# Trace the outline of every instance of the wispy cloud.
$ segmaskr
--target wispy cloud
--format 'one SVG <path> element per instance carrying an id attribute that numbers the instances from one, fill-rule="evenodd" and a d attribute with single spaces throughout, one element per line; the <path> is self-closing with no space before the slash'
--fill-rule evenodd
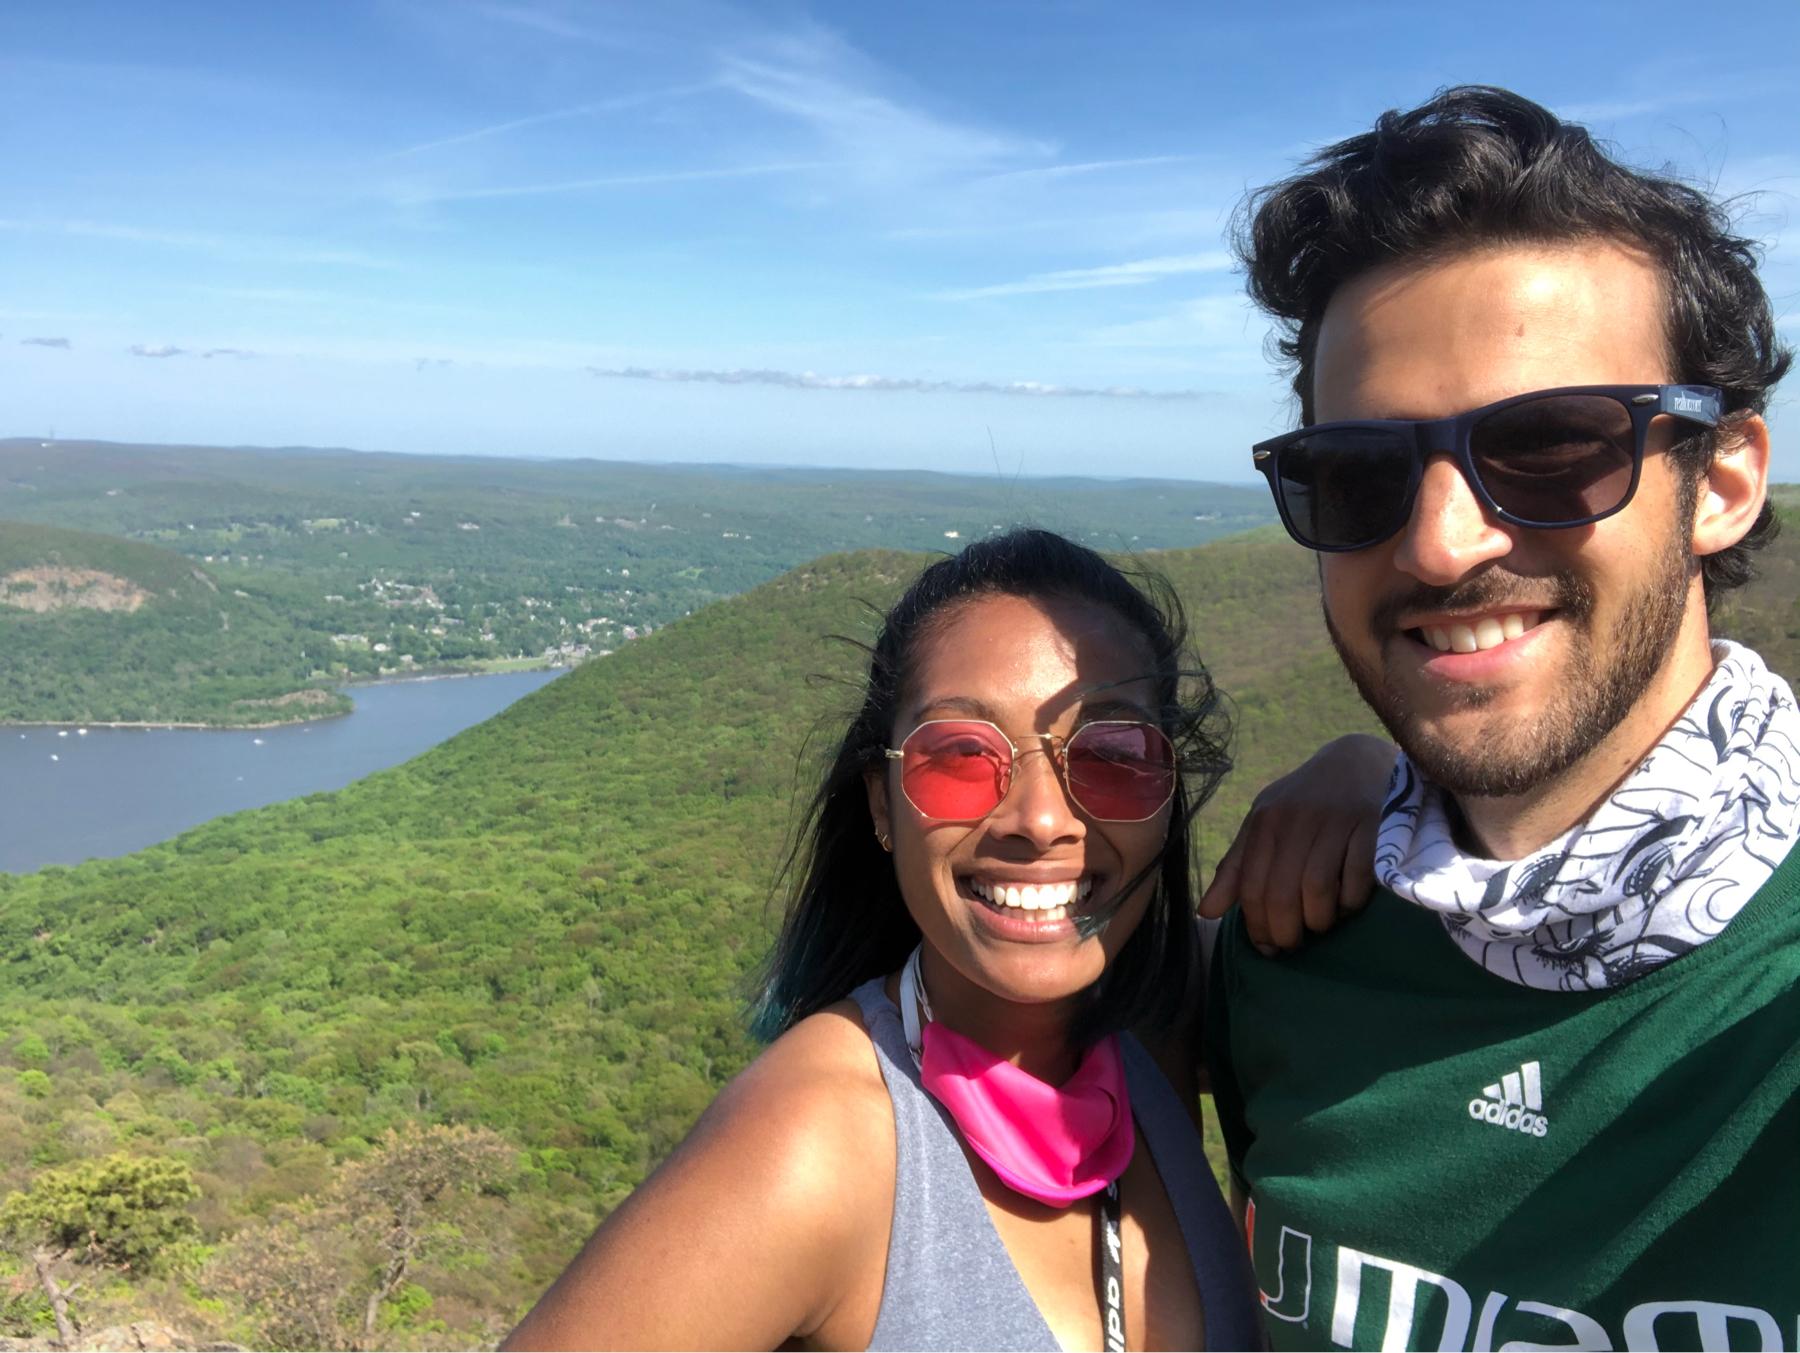
<path id="1" fill-rule="evenodd" d="M 702 78 L 501 121 L 418 143 L 383 157 L 390 162 L 557 122 L 714 93 L 724 97 L 710 144 L 724 164 L 691 168 L 664 168 L 674 156 L 618 165 L 617 172 L 549 175 L 464 186 L 422 176 L 389 184 L 383 195 L 397 207 L 625 190 L 733 179 L 770 178 L 828 171 L 806 185 L 812 201 L 849 185 L 891 193 L 897 185 L 967 184 L 970 177 L 1035 166 L 1053 157 L 1057 146 L 926 107 L 927 99 L 823 27 L 807 25 L 776 31 L 736 32 L 718 42 L 719 52 L 700 73 Z M 479 12 L 555 36 L 566 28 L 588 34 L 582 15 L 556 8 L 501 6 Z M 1059 167 L 1066 176 L 1101 172 L 1105 161 Z"/>
<path id="2" fill-rule="evenodd" d="M 1658 115 L 1682 107 L 1716 103 L 1718 91 L 1712 87 L 1700 91 L 1678 89 L 1646 98 L 1591 101 L 1565 105 L 1554 110 L 1557 116 L 1566 120 L 1583 123 L 1619 121 L 1637 117 Z"/>
<path id="3" fill-rule="evenodd" d="M 1150 390 L 1134 387 L 1080 387 L 1031 382 L 951 381 L 863 374 L 838 376 L 764 369 L 701 370 L 587 367 L 597 377 L 681 383 L 702 383 L 734 386 L 757 385 L 799 390 L 926 393 L 989 394 L 1036 397 L 1133 399 L 1138 400 L 1189 400 L 1203 397 L 1203 392 L 1192 390 Z"/>
<path id="4" fill-rule="evenodd" d="M 196 293 L 254 305 L 331 307 L 346 308 L 368 304 L 368 298 L 349 291 L 279 287 L 229 287 L 201 285 L 192 288 Z"/>
<path id="5" fill-rule="evenodd" d="M 577 22 L 552 8 L 527 4 L 481 3 L 472 6 L 472 12 L 486 18 L 559 39 L 587 42 L 610 47 L 627 47 L 633 45 L 615 31 L 597 28 Z"/>
<path id="6" fill-rule="evenodd" d="M 77 219 L 59 220 L 29 220 L 0 218 L 0 231 L 116 240 L 177 248 L 254 261 L 295 264 L 310 264 L 364 268 L 389 268 L 392 263 L 357 250 L 331 249 L 297 241 L 166 230 Z"/>
<path id="7" fill-rule="evenodd" d="M 396 159 L 482 140 L 533 127 L 582 117 L 595 116 L 671 101 L 718 88 L 717 81 L 705 81 L 584 103 L 500 122 L 418 143 L 389 153 L 384 159 Z"/>
<path id="8" fill-rule="evenodd" d="M 1060 270 L 1032 275 L 1022 280 L 979 287 L 935 293 L 937 299 L 959 301 L 983 298 L 1145 285 L 1173 276 L 1228 271 L 1233 265 L 1233 257 L 1223 250 L 1204 253 L 1164 256 L 1090 268 Z"/>
<path id="9" fill-rule="evenodd" d="M 1730 83 L 1684 81 L 1682 77 L 1687 67 L 1665 58 L 1638 71 L 1631 83 L 1654 92 L 1608 99 L 1598 99 L 1559 106 L 1553 110 L 1558 117 L 1577 122 L 1610 122 L 1662 115 L 1686 108 L 1717 110 L 1722 104 L 1760 97 L 1787 98 L 1792 87 L 1791 72 L 1762 72 L 1738 70 Z"/>
<path id="10" fill-rule="evenodd" d="M 1195 157 L 1187 155 L 1158 155 L 1060 164 L 1006 171 L 989 176 L 984 182 L 991 183 L 1017 182 L 1035 180 L 1052 180 L 1135 169 L 1165 166 L 1192 161 Z"/>
<path id="11" fill-rule="evenodd" d="M 183 348 L 172 344 L 162 343 L 158 344 L 134 344 L 127 349 L 131 355 L 148 358 L 193 357 L 203 359 L 227 358 L 241 360 L 258 359 L 262 354 L 251 350 L 234 347 L 218 347 L 201 350 Z"/>
<path id="12" fill-rule="evenodd" d="M 1270 325 L 1242 293 L 1235 291 L 1193 297 L 1164 313 L 1132 321 L 1102 326 L 1085 335 L 1082 343 L 1092 347 L 1147 350 L 1162 349 L 1190 356 L 1204 354 L 1208 370 L 1266 370 L 1260 344 Z"/>
<path id="13" fill-rule="evenodd" d="M 594 36 L 593 32 L 544 9 L 522 5 L 487 3 L 473 6 L 474 12 L 488 18 L 530 29 L 549 36 L 567 39 L 588 40 Z"/>
<path id="14" fill-rule="evenodd" d="M 715 167 L 699 169 L 599 176 L 540 183 L 457 190 L 403 190 L 395 194 L 394 200 L 401 205 L 421 205 L 445 202 L 521 197 L 654 186 L 715 180 L 791 174 L 834 167 L 826 161 L 800 161 Z"/>
<path id="15" fill-rule="evenodd" d="M 28 337 L 19 341 L 24 345 L 66 350 L 72 347 L 71 341 L 66 337 Z"/>
<path id="16" fill-rule="evenodd" d="M 1107 210 L 1067 213 L 996 206 L 983 202 L 955 219 L 927 225 L 915 224 L 887 230 L 881 238 L 896 242 L 981 241 L 1005 237 L 1034 239 L 1050 237 L 1066 245 L 1074 241 L 1091 250 L 1120 252 L 1149 247 L 1190 245 L 1197 240 L 1216 239 L 1229 209 L 1149 206 L 1129 211 Z"/>
<path id="17" fill-rule="evenodd" d="M 11 91 L 27 91 L 31 97 L 75 91 L 79 99 L 105 95 L 113 112 L 139 100 L 166 113 L 174 106 L 197 104 L 229 105 L 239 111 L 280 96 L 281 86 L 265 71 L 230 71 L 217 66 L 177 65 L 0 55 L 0 76 Z"/>
<path id="18" fill-rule="evenodd" d="M 882 88 L 881 76 L 860 54 L 836 36 L 816 27 L 772 37 L 722 57 L 720 83 L 763 109 L 799 123 L 840 155 L 850 171 L 867 180 L 992 169 L 1022 160 L 1042 160 L 1056 153 L 1054 144 L 982 127 L 933 112 Z"/>

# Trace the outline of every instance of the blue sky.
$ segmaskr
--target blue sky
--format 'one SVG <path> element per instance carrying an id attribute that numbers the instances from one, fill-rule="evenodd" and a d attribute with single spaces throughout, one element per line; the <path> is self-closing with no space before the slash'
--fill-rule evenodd
<path id="1" fill-rule="evenodd" d="M 743 461 L 1249 479 L 1247 446 L 1293 416 L 1223 246 L 1223 228 L 1245 189 L 1280 175 L 1305 153 L 1454 81 L 1503 83 L 1589 124 L 1630 158 L 1755 198 L 1744 226 L 1770 246 L 1766 276 L 1790 341 L 1800 338 L 1800 7 L 1787 0 L 1707 12 L 1661 3 L 1138 5 L 1067 0 L 735 5 L 706 0 L 373 0 L 298 4 L 57 2 L 0 11 L 0 434 L 664 460 Z"/>

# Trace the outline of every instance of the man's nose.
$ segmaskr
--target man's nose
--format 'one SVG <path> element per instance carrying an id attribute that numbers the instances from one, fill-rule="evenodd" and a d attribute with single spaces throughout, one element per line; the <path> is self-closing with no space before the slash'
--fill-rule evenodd
<path id="1" fill-rule="evenodd" d="M 1454 459 L 1446 454 L 1436 454 L 1427 461 L 1408 522 L 1401 535 L 1395 558 L 1396 566 L 1429 585 L 1446 586 L 1456 583 L 1481 565 L 1509 553 L 1514 542 L 1505 525 L 1490 517 Z"/>

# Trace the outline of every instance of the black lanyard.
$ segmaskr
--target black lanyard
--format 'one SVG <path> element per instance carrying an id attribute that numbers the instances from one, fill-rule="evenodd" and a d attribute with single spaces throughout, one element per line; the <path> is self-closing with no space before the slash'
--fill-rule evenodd
<path id="1" fill-rule="evenodd" d="M 1103 1345 L 1108 1353 L 1124 1353 L 1126 1346 L 1123 1288 L 1121 1212 L 1119 1182 L 1115 1179 L 1107 1183 L 1101 1195 L 1101 1204 L 1097 1215 L 1101 1264 L 1101 1303 L 1103 1319 Z"/>

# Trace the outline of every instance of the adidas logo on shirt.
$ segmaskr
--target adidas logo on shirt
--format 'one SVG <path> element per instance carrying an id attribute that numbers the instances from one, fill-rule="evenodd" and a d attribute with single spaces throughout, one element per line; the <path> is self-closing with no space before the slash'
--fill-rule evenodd
<path id="1" fill-rule="evenodd" d="M 1540 1138 L 1547 1136 L 1548 1122 L 1543 1113 L 1540 1062 L 1532 1061 L 1521 1065 L 1518 1070 L 1506 1073 L 1499 1081 L 1484 1088 L 1481 1095 L 1468 1103 L 1470 1118 Z"/>

